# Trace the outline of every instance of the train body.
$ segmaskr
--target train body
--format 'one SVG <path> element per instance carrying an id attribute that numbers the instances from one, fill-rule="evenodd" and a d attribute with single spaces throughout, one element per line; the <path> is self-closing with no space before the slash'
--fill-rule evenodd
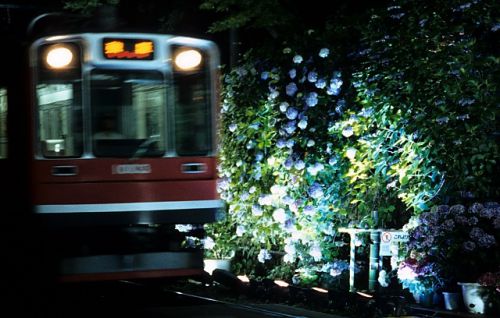
<path id="1" fill-rule="evenodd" d="M 0 86 L 2 135 L 0 155 L 4 172 L 13 178 L 17 175 L 8 169 L 13 166 L 26 170 L 23 174 L 27 181 L 26 198 L 29 203 L 29 216 L 42 235 L 48 251 L 57 261 L 58 278 L 67 281 L 114 279 L 146 277 L 196 275 L 203 272 L 202 250 L 182 246 L 186 235 L 175 228 L 179 224 L 195 224 L 193 235 L 202 235 L 202 224 L 216 221 L 223 208 L 216 191 L 216 163 L 217 89 L 219 58 L 217 46 L 212 41 L 169 35 L 137 33 L 81 33 L 38 38 L 30 45 L 27 55 L 29 67 L 24 75 L 11 76 L 23 82 Z M 24 118 L 26 129 L 16 128 L 19 118 Z M 25 137 L 14 137 L 18 132 Z"/>

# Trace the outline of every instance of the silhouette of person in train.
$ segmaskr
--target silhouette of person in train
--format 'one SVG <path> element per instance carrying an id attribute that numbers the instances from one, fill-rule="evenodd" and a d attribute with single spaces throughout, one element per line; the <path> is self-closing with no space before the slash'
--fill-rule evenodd
<path id="1" fill-rule="evenodd" d="M 94 134 L 94 139 L 123 139 L 124 137 L 125 136 L 117 131 L 117 126 L 116 119 L 114 116 L 108 115 L 104 115 L 106 116 L 102 117 L 99 123 L 98 130 L 99 131 Z"/>

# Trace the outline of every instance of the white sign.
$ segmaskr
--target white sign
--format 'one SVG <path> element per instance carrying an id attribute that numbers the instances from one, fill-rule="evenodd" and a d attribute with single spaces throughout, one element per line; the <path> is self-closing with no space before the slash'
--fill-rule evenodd
<path id="1" fill-rule="evenodd" d="M 151 173 L 152 169 L 150 164 L 121 164 L 119 165 L 113 165 L 112 168 L 112 173 L 115 174 L 147 174 Z"/>
<path id="2" fill-rule="evenodd" d="M 409 234 L 403 231 L 385 231 L 381 233 L 380 245 L 380 249 L 379 256 L 392 256 L 397 249 L 391 247 L 398 244 L 400 242 L 407 242 L 409 239 Z"/>

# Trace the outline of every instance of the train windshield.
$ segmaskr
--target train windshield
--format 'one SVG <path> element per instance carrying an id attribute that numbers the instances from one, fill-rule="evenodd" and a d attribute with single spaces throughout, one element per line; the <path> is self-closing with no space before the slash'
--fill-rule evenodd
<path id="1" fill-rule="evenodd" d="M 155 71 L 144 71 L 94 70 L 91 74 L 91 92 L 90 99 L 92 130 L 93 152 L 96 157 L 148 157 L 163 156 L 165 152 L 166 139 L 165 134 L 166 122 L 166 93 L 165 82 L 162 74 Z"/>

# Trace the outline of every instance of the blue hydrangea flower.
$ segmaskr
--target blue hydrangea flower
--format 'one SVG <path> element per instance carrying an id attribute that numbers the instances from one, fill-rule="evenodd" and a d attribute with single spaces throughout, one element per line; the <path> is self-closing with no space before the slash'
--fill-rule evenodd
<path id="1" fill-rule="evenodd" d="M 239 237 L 241 237 L 246 231 L 245 227 L 241 225 L 238 225 L 236 229 L 236 235 Z"/>
<path id="2" fill-rule="evenodd" d="M 280 149 L 285 147 L 286 146 L 286 142 L 285 140 L 280 138 L 280 139 L 277 140 L 276 146 Z"/>
<path id="3" fill-rule="evenodd" d="M 443 116 L 443 117 L 436 118 L 436 122 L 441 125 L 444 124 L 448 123 L 449 119 L 447 116 Z"/>
<path id="4" fill-rule="evenodd" d="M 307 144 L 306 146 L 309 147 L 313 147 L 315 145 L 315 141 L 311 139 L 308 139 Z"/>
<path id="5" fill-rule="evenodd" d="M 288 205 L 292 203 L 293 202 L 293 198 L 288 195 L 287 195 L 285 196 L 284 196 L 282 200 L 284 204 Z"/>
<path id="6" fill-rule="evenodd" d="M 269 72 L 265 71 L 261 73 L 261 79 L 263 80 L 267 80 L 269 77 Z"/>
<path id="7" fill-rule="evenodd" d="M 269 252 L 269 251 L 265 249 L 261 249 L 259 253 L 257 258 L 260 263 L 265 263 L 266 260 L 270 260 L 272 257 L 272 256 Z"/>
<path id="8" fill-rule="evenodd" d="M 312 83 L 316 82 L 317 80 L 317 73 L 313 71 L 312 71 L 310 72 L 309 72 L 307 76 L 307 80 Z"/>
<path id="9" fill-rule="evenodd" d="M 230 132 L 232 132 L 236 131 L 237 127 L 237 124 L 233 123 L 229 125 L 228 128 Z"/>
<path id="10" fill-rule="evenodd" d="M 360 111 L 360 116 L 365 117 L 363 118 L 368 118 L 372 116 L 374 111 L 373 108 L 363 108 L 361 112 Z"/>
<path id="11" fill-rule="evenodd" d="M 272 216 L 275 221 L 279 223 L 280 223 L 284 224 L 287 218 L 285 210 L 282 208 L 278 208 L 273 212 Z"/>
<path id="12" fill-rule="evenodd" d="M 307 171 L 310 175 L 315 176 L 324 169 L 324 165 L 320 163 L 315 163 L 315 164 L 307 168 Z"/>
<path id="13" fill-rule="evenodd" d="M 203 245 L 204 249 L 210 250 L 214 248 L 216 243 L 215 242 L 211 237 L 207 237 L 203 239 Z"/>
<path id="14" fill-rule="evenodd" d="M 340 87 L 342 86 L 343 82 L 340 78 L 334 77 L 330 82 L 330 84 L 328 88 L 327 89 L 327 94 L 337 96 L 340 92 Z"/>
<path id="15" fill-rule="evenodd" d="M 252 207 L 252 215 L 257 216 L 261 216 L 263 214 L 263 210 L 261 206 L 260 205 L 254 204 Z"/>
<path id="16" fill-rule="evenodd" d="M 296 69 L 291 69 L 288 74 L 290 75 L 288 76 L 292 79 L 294 79 L 296 76 Z"/>
<path id="17" fill-rule="evenodd" d="M 319 78 L 315 84 L 316 87 L 320 89 L 322 89 L 326 87 L 326 80 L 324 78 L 320 78 L 320 80 Z"/>
<path id="18" fill-rule="evenodd" d="M 292 134 L 296 129 L 296 121 L 289 121 L 285 126 L 284 128 L 285 130 L 288 134 Z"/>
<path id="19" fill-rule="evenodd" d="M 295 166 L 295 169 L 299 170 L 303 170 L 305 168 L 305 164 L 304 161 L 300 160 L 297 160 L 295 163 L 294 168 Z"/>
<path id="20" fill-rule="evenodd" d="M 236 70 L 236 72 L 239 77 L 243 77 L 247 75 L 248 73 L 248 72 L 245 68 L 241 67 L 238 67 Z"/>
<path id="21" fill-rule="evenodd" d="M 291 120 L 292 120 L 296 119 L 298 115 L 298 111 L 297 109 L 293 107 L 289 107 L 286 112 L 286 117 Z"/>
<path id="22" fill-rule="evenodd" d="M 308 94 L 306 98 L 306 102 L 307 106 L 312 107 L 316 106 L 318 102 L 318 94 L 316 92 L 312 92 Z"/>
<path id="23" fill-rule="evenodd" d="M 320 48 L 319 55 L 321 58 L 325 58 L 328 57 L 328 56 L 330 52 L 328 48 L 322 48 L 321 50 Z"/>
<path id="24" fill-rule="evenodd" d="M 281 104 L 280 102 L 279 108 L 282 113 L 286 112 L 287 108 L 288 110 L 289 104 L 286 102 L 282 102 Z"/>
<path id="25" fill-rule="evenodd" d="M 286 94 L 289 96 L 294 96 L 298 89 L 296 84 L 293 81 L 286 86 Z"/>
<path id="26" fill-rule="evenodd" d="M 314 199 L 318 199 L 322 198 L 324 194 L 321 185 L 317 183 L 315 183 L 309 187 L 308 192 L 309 196 Z"/>
<path id="27" fill-rule="evenodd" d="M 300 64 L 303 60 L 303 57 L 300 55 L 295 55 L 293 58 L 293 62 L 296 64 Z"/>
<path id="28" fill-rule="evenodd" d="M 309 255 L 313 257 L 314 261 L 320 261 L 322 257 L 322 252 L 319 243 L 315 242 L 314 242 L 309 251 Z"/>
<path id="29" fill-rule="evenodd" d="M 307 121 L 307 117 L 305 117 L 301 119 L 298 124 L 298 127 L 303 130 L 307 127 L 308 123 Z"/>
<path id="30" fill-rule="evenodd" d="M 269 90 L 270 88 L 270 94 L 268 95 L 268 99 L 271 100 L 272 100 L 278 97 L 279 95 L 279 91 L 275 89 L 270 87 Z"/>
<path id="31" fill-rule="evenodd" d="M 342 131 L 342 135 L 347 138 L 353 135 L 354 133 L 353 128 L 350 126 L 345 127 Z"/>
<path id="32" fill-rule="evenodd" d="M 308 205 L 304 207 L 304 214 L 309 216 L 313 216 L 315 212 L 315 210 L 314 206 Z"/>
<path id="33" fill-rule="evenodd" d="M 295 146 L 295 141 L 292 139 L 290 139 L 286 141 L 286 147 L 289 148 L 293 148 L 294 144 Z"/>

